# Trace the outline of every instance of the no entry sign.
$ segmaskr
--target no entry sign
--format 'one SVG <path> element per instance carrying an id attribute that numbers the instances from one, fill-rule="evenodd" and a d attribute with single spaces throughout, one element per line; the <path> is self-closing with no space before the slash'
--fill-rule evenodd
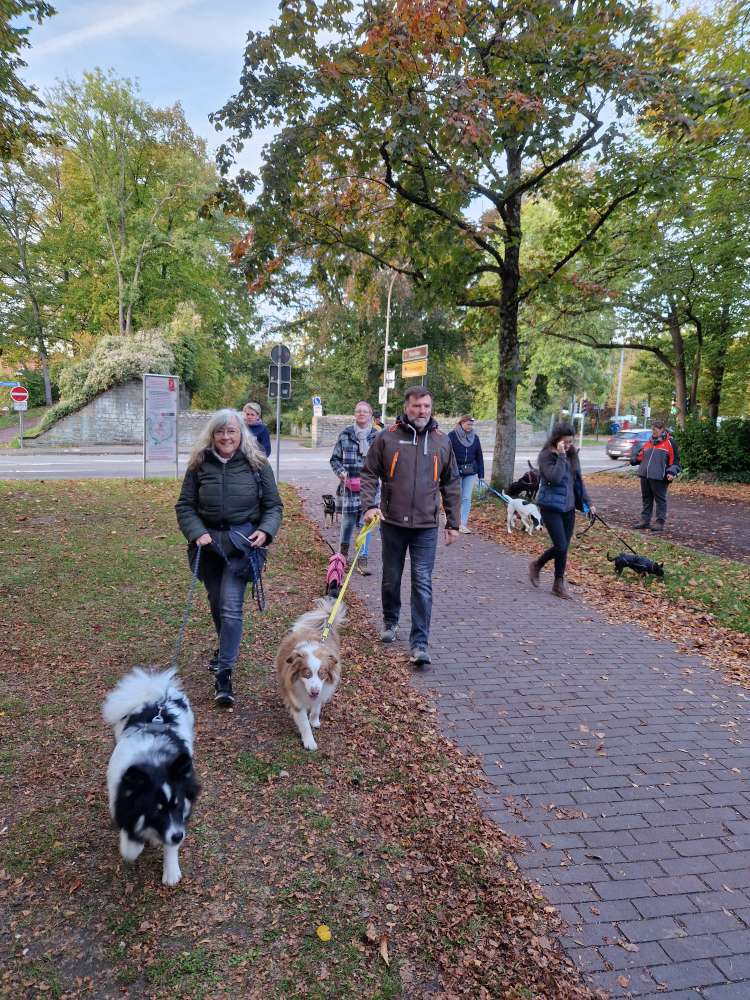
<path id="1" fill-rule="evenodd" d="M 14 386 L 10 391 L 11 398 L 14 402 L 23 403 L 28 401 L 29 393 L 25 387 L 21 386 Z"/>

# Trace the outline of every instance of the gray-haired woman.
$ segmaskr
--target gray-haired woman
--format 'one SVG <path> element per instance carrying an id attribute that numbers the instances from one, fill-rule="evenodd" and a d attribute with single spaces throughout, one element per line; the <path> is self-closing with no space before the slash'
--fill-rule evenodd
<path id="1" fill-rule="evenodd" d="M 191 566 L 195 563 L 197 549 L 201 550 L 199 575 L 206 588 L 220 647 L 209 667 L 215 674 L 215 700 L 219 705 L 233 704 L 232 674 L 238 655 L 243 626 L 243 603 L 248 577 L 237 572 L 237 549 L 230 537 L 230 530 L 235 529 L 255 548 L 270 544 L 281 523 L 283 506 L 272 471 L 263 452 L 248 431 L 242 416 L 234 410 L 223 409 L 214 414 L 203 429 L 191 454 L 176 509 L 178 523 L 189 544 L 188 553 Z"/>

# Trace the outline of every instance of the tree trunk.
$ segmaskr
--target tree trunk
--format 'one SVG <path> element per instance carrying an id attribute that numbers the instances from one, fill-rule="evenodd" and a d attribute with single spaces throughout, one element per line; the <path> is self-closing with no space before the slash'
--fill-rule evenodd
<path id="1" fill-rule="evenodd" d="M 681 327 L 677 313 L 676 305 L 672 303 L 670 307 L 669 318 L 669 330 L 674 353 L 674 367 L 675 391 L 677 412 L 676 417 L 677 425 L 684 429 L 688 405 L 687 376 L 685 364 L 685 350 Z"/>
<path id="2" fill-rule="evenodd" d="M 51 406 L 52 402 L 51 383 L 49 371 L 48 356 L 45 341 L 40 308 L 35 296 L 31 295 L 31 299 L 32 311 L 36 328 L 36 337 L 40 360 L 44 384 L 45 401 L 47 406 Z"/>
<path id="3" fill-rule="evenodd" d="M 694 358 L 689 401 L 688 400 L 689 414 L 696 414 L 698 401 L 698 387 L 702 361 L 703 337 L 703 330 L 702 325 L 699 321 L 695 321 L 697 339 L 695 356 Z"/>
<path id="4" fill-rule="evenodd" d="M 496 488 L 505 489 L 513 481 L 516 446 L 516 402 L 517 388 L 520 377 L 520 356 L 518 332 L 518 293 L 520 278 L 521 200 L 520 194 L 507 202 L 503 216 L 504 228 L 504 258 L 502 278 L 500 314 L 500 327 L 498 341 L 498 359 L 496 433 L 493 455 L 492 483 Z M 521 157 L 517 150 L 508 150 L 507 155 L 509 175 L 513 183 L 520 177 Z"/>

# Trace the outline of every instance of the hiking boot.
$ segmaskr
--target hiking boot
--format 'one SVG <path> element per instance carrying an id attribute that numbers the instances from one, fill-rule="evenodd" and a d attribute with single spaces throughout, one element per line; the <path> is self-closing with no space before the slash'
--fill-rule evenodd
<path id="1" fill-rule="evenodd" d="M 223 670 L 217 673 L 215 683 L 215 703 L 226 708 L 234 704 L 234 697 L 232 687 L 232 670 Z"/>
<path id="2" fill-rule="evenodd" d="M 427 649 L 423 647 L 413 647 L 410 652 L 410 661 L 413 665 L 418 666 L 426 665 L 432 662 L 431 657 Z"/>
<path id="3" fill-rule="evenodd" d="M 397 636 L 398 628 L 397 624 L 390 625 L 385 623 L 380 632 L 380 638 L 382 642 L 388 644 L 394 642 Z"/>
<path id="4" fill-rule="evenodd" d="M 650 529 L 654 532 L 660 532 L 664 531 L 665 526 L 665 522 L 658 519 Z"/>
<path id="5" fill-rule="evenodd" d="M 650 528 L 650 522 L 642 519 L 640 522 L 633 526 L 633 530 L 645 530 Z"/>
<path id="6" fill-rule="evenodd" d="M 349 549 L 349 543 L 341 543 L 339 551 L 342 556 L 346 559 L 348 559 Z"/>
<path id="7" fill-rule="evenodd" d="M 216 674 L 218 669 L 219 651 L 220 650 L 216 649 L 213 654 L 208 664 L 208 671 L 213 674 Z"/>
<path id="8" fill-rule="evenodd" d="M 529 579 L 533 586 L 538 588 L 540 581 L 540 573 L 542 566 L 539 559 L 530 561 L 528 569 Z"/>
<path id="9" fill-rule="evenodd" d="M 552 593 L 556 596 L 562 599 L 572 599 L 572 595 L 568 592 L 564 578 L 557 578 L 556 576 L 552 588 Z"/>
<path id="10" fill-rule="evenodd" d="M 357 565 L 357 569 L 359 573 L 363 576 L 368 576 L 372 574 L 368 567 L 368 560 L 367 556 L 363 556 L 358 559 Z"/>

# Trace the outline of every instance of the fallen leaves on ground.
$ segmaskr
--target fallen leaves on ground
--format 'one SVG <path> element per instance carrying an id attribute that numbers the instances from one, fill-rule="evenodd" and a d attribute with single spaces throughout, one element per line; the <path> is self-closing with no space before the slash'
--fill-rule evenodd
<path id="1" fill-rule="evenodd" d="M 738 501 L 750 504 L 750 484 L 725 482 L 710 482 L 699 479 L 678 478 L 672 482 L 669 488 L 669 495 L 680 495 L 726 501 Z M 587 483 L 594 485 L 606 485 L 636 491 L 640 490 L 639 478 L 635 471 L 631 472 L 599 472 L 587 475 Z"/>
<path id="2" fill-rule="evenodd" d="M 179 664 L 197 718 L 196 763 L 203 788 L 181 857 L 183 880 L 174 890 L 160 885 L 160 853 L 148 848 L 133 866 L 122 864 L 106 807 L 105 771 L 112 740 L 99 715 L 101 700 L 114 682 L 132 665 L 168 663 L 189 583 L 183 543 L 172 522 L 176 483 L 102 483 L 0 484 L 0 496 L 10 517 L 53 508 L 58 522 L 4 538 L 0 598 L 8 612 L 0 648 L 6 668 L 0 691 L 0 895 L 3 921 L 0 995 L 16 998 L 50 996 L 68 999 L 131 997 L 197 1000 L 240 996 L 249 1000 L 432 998 L 583 1000 L 592 996 L 555 940 L 560 921 L 538 887 L 520 875 L 512 856 L 518 844 L 483 816 L 475 792 L 485 784 L 477 766 L 440 735 L 434 706 L 411 686 L 407 660 L 378 643 L 363 601 L 349 599 L 351 623 L 343 637 L 344 683 L 323 717 L 317 754 L 306 752 L 273 687 L 272 660 L 284 629 L 322 590 L 328 553 L 289 490 L 284 527 L 271 550 L 266 585 L 270 609 L 246 630 L 235 686 L 238 698 L 234 711 L 216 710 L 206 665 L 214 644 L 204 593 L 198 592 Z"/>

